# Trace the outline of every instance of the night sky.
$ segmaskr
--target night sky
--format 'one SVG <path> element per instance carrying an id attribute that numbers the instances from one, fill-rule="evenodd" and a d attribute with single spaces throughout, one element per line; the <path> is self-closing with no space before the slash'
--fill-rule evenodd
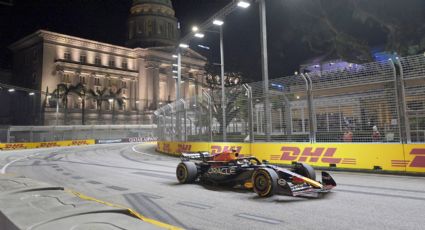
<path id="1" fill-rule="evenodd" d="M 126 40 L 127 30 L 127 19 L 131 5 L 131 0 L 15 0 L 15 6 L 9 7 L 0 5 L 0 67 L 10 68 L 11 64 L 10 59 L 11 55 L 7 48 L 13 42 L 40 29 L 52 31 L 94 40 L 123 46 Z M 296 28 L 297 21 L 290 17 L 289 4 L 296 4 L 291 0 L 273 0 L 268 2 L 268 9 L 269 63 L 269 74 L 271 78 L 286 76 L 299 69 L 299 65 L 318 55 L 309 51 L 304 43 L 300 42 L 303 38 L 291 28 Z M 225 52 L 225 61 L 226 71 L 242 72 L 246 79 L 255 80 L 261 80 L 259 27 L 258 10 L 258 4 L 253 4 L 250 8 L 237 10 L 226 18 L 224 30 Z M 173 0 L 176 16 L 181 24 L 183 35 L 187 33 L 194 24 L 202 22 L 231 1 L 227 0 Z M 193 40 L 190 47 L 196 47 L 198 43 L 211 47 L 210 51 L 197 48 L 193 48 L 214 62 L 219 62 L 219 36 L 215 34 L 207 34 L 203 41 Z M 368 34 L 367 39 L 370 45 L 381 45 L 385 43 L 385 34 L 375 29 L 365 30 L 357 24 L 352 25 L 354 33 L 360 27 L 361 35 Z"/>

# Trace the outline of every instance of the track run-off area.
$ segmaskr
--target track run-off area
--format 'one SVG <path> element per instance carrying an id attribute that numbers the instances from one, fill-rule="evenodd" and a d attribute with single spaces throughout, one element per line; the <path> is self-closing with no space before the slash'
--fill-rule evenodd
<path id="1" fill-rule="evenodd" d="M 95 145 L 91 146 L 12 151 L 0 152 L 0 165 L 1 173 L 14 174 L 70 189 L 101 200 L 128 207 L 149 218 L 187 229 L 425 229 L 425 177 L 420 177 L 344 172 L 330 172 L 338 185 L 332 192 L 320 198 L 297 198 L 285 196 L 275 196 L 268 198 L 260 198 L 253 192 L 248 190 L 197 184 L 188 184 L 182 185 L 177 182 L 175 171 L 180 159 L 155 152 L 156 144 L 132 144 Z"/>

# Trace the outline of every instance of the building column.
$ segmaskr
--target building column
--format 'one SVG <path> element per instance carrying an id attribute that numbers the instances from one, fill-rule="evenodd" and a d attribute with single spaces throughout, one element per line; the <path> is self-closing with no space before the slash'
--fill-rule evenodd
<path id="1" fill-rule="evenodd" d="M 143 110 L 148 106 L 147 100 L 148 98 L 147 75 L 146 66 L 146 62 L 144 58 L 139 57 L 138 60 L 138 65 L 139 73 L 137 78 L 137 82 L 136 99 L 140 101 L 139 108 Z"/>
<path id="2" fill-rule="evenodd" d="M 159 91 L 159 63 L 154 61 L 149 61 L 146 66 L 147 70 L 146 69 L 147 75 L 146 74 L 147 80 L 147 86 L 149 105 L 149 110 L 156 110 L 158 105 Z"/>

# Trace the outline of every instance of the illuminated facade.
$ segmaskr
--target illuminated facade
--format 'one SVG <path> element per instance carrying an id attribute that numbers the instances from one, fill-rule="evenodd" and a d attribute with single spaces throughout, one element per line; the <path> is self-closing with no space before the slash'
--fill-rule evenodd
<path id="1" fill-rule="evenodd" d="M 174 11 L 169 0 L 134 0 L 129 19 L 129 38 L 127 45 L 132 48 L 118 46 L 43 30 L 38 31 L 14 43 L 10 47 L 14 54 L 14 61 L 13 80 L 22 86 L 45 92 L 38 99 L 35 114 L 41 114 L 33 119 L 35 124 L 53 125 L 58 124 L 82 124 L 83 119 L 85 124 L 122 124 L 147 123 L 152 121 L 151 113 L 161 105 L 175 100 L 176 94 L 176 80 L 173 76 L 173 64 L 177 63 L 173 56 L 178 35 L 177 21 L 174 17 Z M 204 84 L 204 66 L 207 59 L 188 48 L 183 54 L 182 61 L 182 76 L 184 80 L 182 87 L 182 97 L 189 98 L 200 93 Z M 51 94 L 59 84 L 64 84 L 68 87 L 76 85 L 82 83 L 88 91 L 84 100 L 76 94 L 70 93 L 67 98 L 67 109 L 60 99 L 59 113 L 56 113 L 56 102 Z M 96 92 L 105 90 L 104 100 L 99 103 L 94 96 L 89 94 L 90 90 Z M 123 99 L 123 103 L 116 104 L 116 97 Z M 84 103 L 85 115 L 81 118 Z"/>

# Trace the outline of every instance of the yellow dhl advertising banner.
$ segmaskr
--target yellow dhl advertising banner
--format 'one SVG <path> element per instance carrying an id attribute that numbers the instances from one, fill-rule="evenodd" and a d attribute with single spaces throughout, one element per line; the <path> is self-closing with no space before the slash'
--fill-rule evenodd
<path id="1" fill-rule="evenodd" d="M 404 147 L 405 158 L 401 158 L 392 160 L 392 164 L 397 166 L 400 167 L 406 167 L 406 171 L 409 172 L 425 172 L 425 144 L 405 144 Z"/>
<path id="2" fill-rule="evenodd" d="M 252 151 L 255 156 L 261 160 L 267 160 L 271 163 L 282 164 L 290 164 L 295 161 L 308 163 L 313 166 L 326 167 L 334 166 L 340 168 L 365 169 L 369 169 L 380 168 L 384 170 L 399 171 L 405 171 L 406 167 L 395 167 L 392 163 L 391 159 L 399 159 L 404 157 L 402 144 L 342 144 L 319 143 L 313 144 L 287 144 L 283 143 L 275 144 L 268 144 L 256 143 L 252 145 Z"/>
<path id="3" fill-rule="evenodd" d="M 271 163 L 276 164 L 290 164 L 295 161 L 300 162 L 305 162 L 313 166 L 322 167 L 327 167 L 334 166 L 338 168 L 363 169 L 379 169 L 390 171 L 425 172 L 425 144 L 357 144 L 335 143 L 317 143 L 313 144 L 295 143 L 254 143 L 250 144 L 244 143 L 218 143 L 196 142 L 158 142 L 157 150 L 178 156 L 182 152 L 188 152 L 207 151 L 213 154 L 219 153 L 235 147 L 241 156 L 254 156 L 262 160 L 267 160 Z"/>
<path id="4" fill-rule="evenodd" d="M 95 144 L 95 140 L 69 140 L 71 141 L 67 141 L 47 142 L 43 142 L 23 143 L 8 143 L 0 144 L 0 150 L 9 150 L 28 149 L 42 148 L 61 147 L 72 146 L 89 145 L 93 145 Z"/>

